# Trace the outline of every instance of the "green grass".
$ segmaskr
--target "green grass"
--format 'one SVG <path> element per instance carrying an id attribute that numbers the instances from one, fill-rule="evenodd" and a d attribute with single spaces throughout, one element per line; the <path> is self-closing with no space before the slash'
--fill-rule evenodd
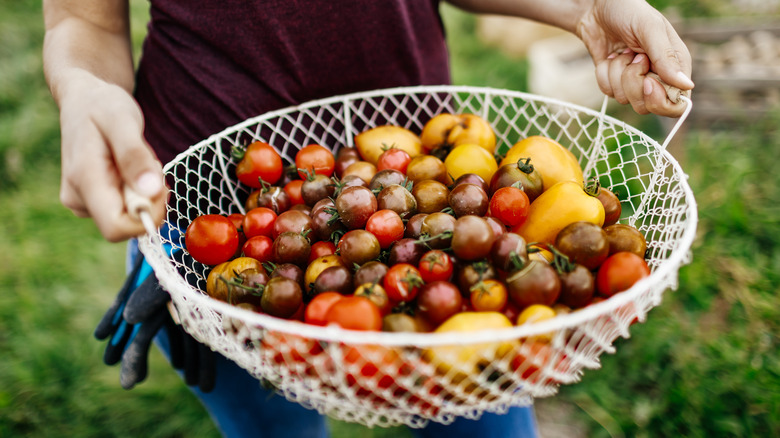
<path id="1" fill-rule="evenodd" d="M 0 0 L 0 141 L 0 437 L 95 436 L 218 437 L 206 413 L 157 351 L 152 352 L 150 378 L 130 392 L 120 389 L 117 368 L 102 365 L 103 344 L 92 337 L 92 330 L 123 280 L 124 245 L 104 242 L 91 222 L 76 218 L 58 203 L 59 147 L 57 112 L 43 81 L 40 56 L 43 31 L 39 2 Z M 559 395 L 544 402 L 546 406 L 575 407 L 557 421 L 581 425 L 589 436 L 780 436 L 780 241 L 780 135 L 777 131 L 780 114 L 760 121 L 746 121 L 731 132 L 687 131 L 679 153 L 699 204 L 700 222 L 692 263 L 681 269 L 679 290 L 666 293 L 662 305 L 651 311 L 647 322 L 632 327 L 632 338 L 616 342 L 617 354 L 602 356 L 602 369 L 587 371 L 582 382 L 562 388 Z M 483 47 L 472 38 L 474 18 L 453 9 L 445 10 L 452 47 L 454 79 L 457 83 L 524 90 L 527 67 L 524 62 Z M 333 421 L 334 437 L 372 437 L 409 435 L 404 429 L 372 429 Z M 134 36 L 137 46 L 144 33 L 145 1 L 133 0 Z M 658 138 L 662 131 L 656 118 L 626 116 L 628 122 Z M 712 1 L 699 3 L 717 11 Z"/>

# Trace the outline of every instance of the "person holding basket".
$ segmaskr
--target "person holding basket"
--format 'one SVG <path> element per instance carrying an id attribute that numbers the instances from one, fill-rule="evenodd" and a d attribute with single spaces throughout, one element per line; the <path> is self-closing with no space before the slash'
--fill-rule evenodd
<path id="1" fill-rule="evenodd" d="M 353 92 L 401 86 L 450 84 L 450 66 L 438 0 L 318 1 L 208 1 L 192 3 L 169 0 L 150 1 L 151 17 L 140 63 L 134 67 L 130 37 L 128 0 L 44 0 L 44 71 L 53 97 L 60 109 L 62 152 L 61 202 L 78 216 L 92 219 L 108 242 L 130 240 L 130 277 L 96 332 L 99 338 L 110 338 L 105 357 L 107 363 L 122 362 L 122 386 L 130 388 L 146 376 L 146 353 L 152 340 L 170 357 L 225 436 L 328 436 L 327 423 L 321 415 L 270 393 L 242 368 L 203 347 L 169 321 L 166 292 L 159 290 L 133 239 L 146 231 L 138 219 L 127 210 L 123 193 L 127 187 L 149 201 L 151 217 L 158 226 L 164 222 L 167 197 L 161 165 L 196 142 L 252 116 L 314 99 Z M 663 85 L 647 76 L 654 71 L 668 84 L 686 91 L 692 89 L 690 53 L 666 18 L 643 0 L 564 0 L 549 2 L 526 0 L 450 0 L 452 4 L 468 11 L 522 17 L 563 28 L 581 38 L 592 56 L 600 90 L 641 114 L 653 113 L 674 118 L 684 109 L 668 100 Z M 415 432 L 422 436 L 537 436 L 532 408 L 512 408 L 506 415 L 485 414 L 478 420 L 457 419 L 450 425 L 432 424 Z"/>

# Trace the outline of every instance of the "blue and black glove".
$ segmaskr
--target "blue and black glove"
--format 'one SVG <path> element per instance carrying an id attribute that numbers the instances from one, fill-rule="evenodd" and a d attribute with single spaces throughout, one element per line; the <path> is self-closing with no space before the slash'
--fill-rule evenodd
<path id="1" fill-rule="evenodd" d="M 183 371 L 185 382 L 191 386 L 197 385 L 203 393 L 211 391 L 215 385 L 216 367 L 216 355 L 206 346 L 197 341 L 174 322 L 168 310 L 169 294 L 161 288 L 150 266 L 139 256 L 114 302 L 105 314 L 95 330 L 94 335 L 99 340 L 110 338 L 105 350 L 104 361 L 107 365 L 114 365 L 121 361 L 120 382 L 123 388 L 130 389 L 145 379 L 148 371 L 148 354 L 152 341 L 161 328 L 166 330 L 170 346 L 170 361 L 174 368 Z"/>

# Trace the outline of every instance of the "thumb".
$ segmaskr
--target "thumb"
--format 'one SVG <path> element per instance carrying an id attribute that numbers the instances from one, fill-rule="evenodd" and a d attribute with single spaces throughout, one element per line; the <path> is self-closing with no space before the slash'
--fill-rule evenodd
<path id="1" fill-rule="evenodd" d="M 669 22 L 661 16 L 659 20 L 647 20 L 642 22 L 642 31 L 638 33 L 640 38 L 640 44 L 645 51 L 651 63 L 651 70 L 657 73 L 665 83 L 683 90 L 690 90 L 695 86 L 690 78 L 691 68 L 691 56 L 687 48 Z"/>

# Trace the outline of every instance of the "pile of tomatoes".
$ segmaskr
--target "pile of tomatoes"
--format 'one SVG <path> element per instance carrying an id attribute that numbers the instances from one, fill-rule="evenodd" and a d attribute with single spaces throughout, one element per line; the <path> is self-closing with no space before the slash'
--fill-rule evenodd
<path id="1" fill-rule="evenodd" d="M 627 289 L 651 272 L 644 258 L 647 247 L 644 236 L 634 227 L 617 223 L 622 209 L 617 195 L 595 182 L 585 183 L 576 156 L 552 139 L 537 135 L 520 140 L 502 156 L 496 156 L 496 137 L 490 125 L 474 114 L 441 114 L 431 119 L 419 135 L 403 127 L 387 125 L 367 130 L 355 137 L 355 147 L 341 147 L 336 154 L 316 143 L 302 148 L 288 165 L 272 145 L 257 141 L 235 151 L 237 180 L 253 189 L 245 203 L 246 214 L 203 215 L 193 219 L 185 234 L 186 249 L 195 260 L 210 266 L 206 291 L 211 297 L 258 312 L 317 325 L 337 324 L 346 329 L 425 332 L 468 331 L 533 323 L 595 303 Z"/>

